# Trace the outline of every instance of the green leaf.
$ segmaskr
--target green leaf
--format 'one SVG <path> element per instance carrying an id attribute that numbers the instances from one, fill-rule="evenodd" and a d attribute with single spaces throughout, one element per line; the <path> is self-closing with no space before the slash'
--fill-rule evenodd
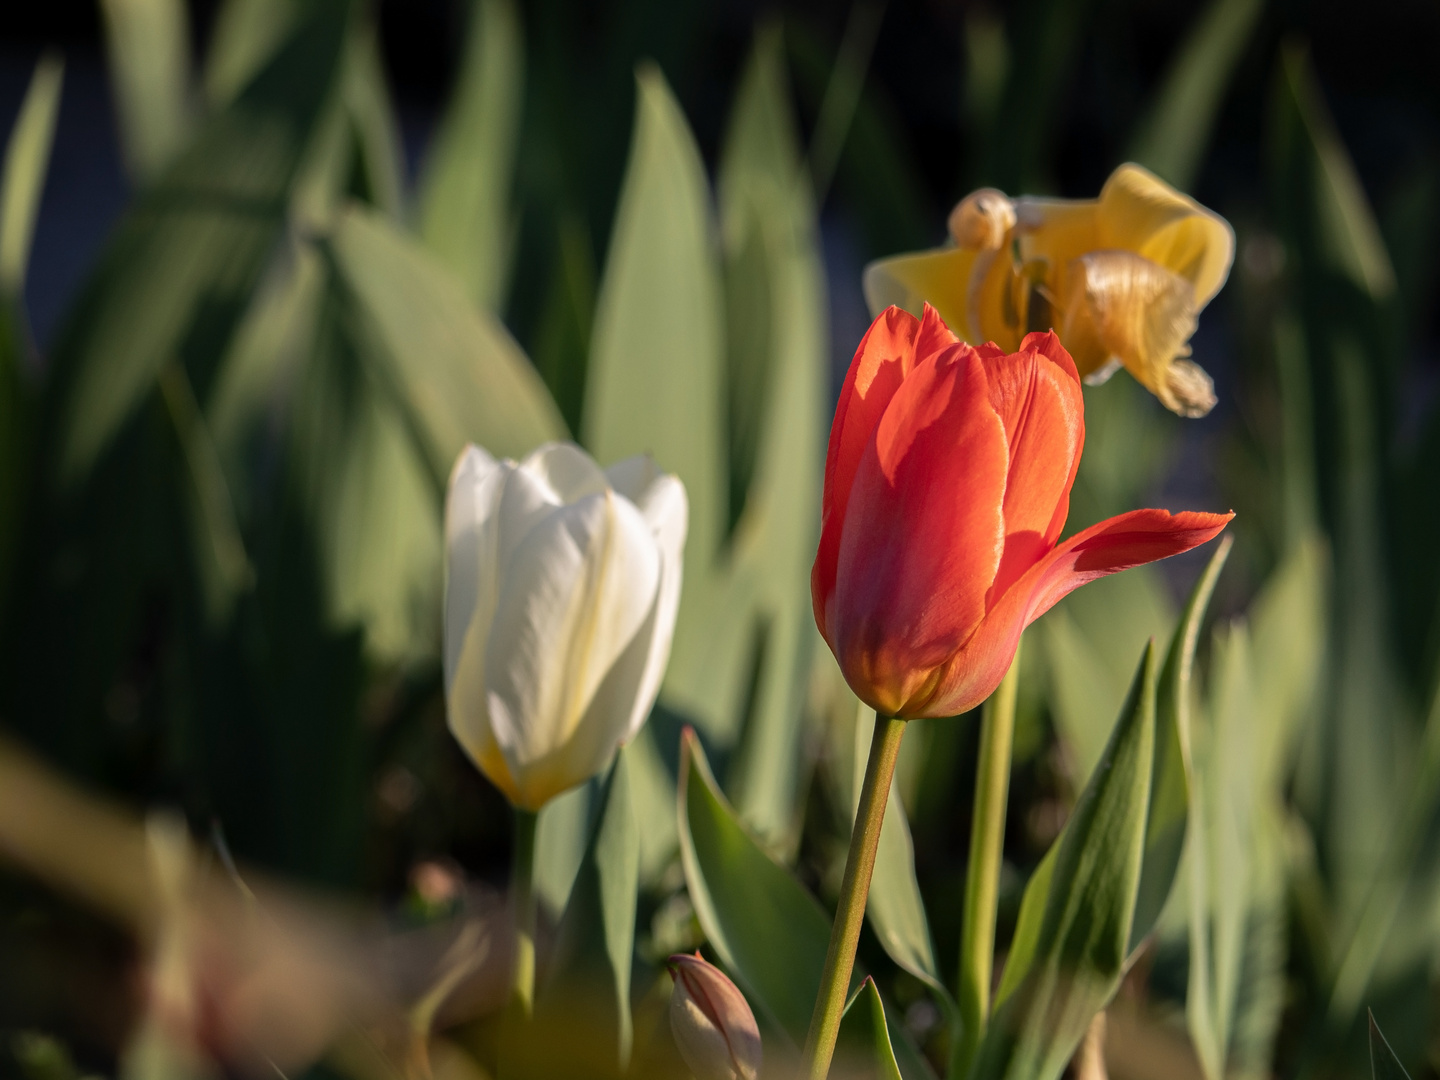
<path id="1" fill-rule="evenodd" d="M 0 182 L 0 296 L 11 301 L 21 294 L 49 161 L 61 96 L 64 68 L 62 60 L 55 53 L 47 53 L 38 61 L 6 146 L 3 178 Z"/>
<path id="2" fill-rule="evenodd" d="M 1196 727 L 1194 756 L 1197 797 L 1189 854 L 1191 873 L 1190 982 L 1186 1000 L 1190 1033 L 1207 1078 L 1218 1080 L 1237 1073 L 1266 1073 L 1284 994 L 1284 879 L 1279 869 L 1282 857 L 1281 788 L 1263 786 L 1279 778 L 1262 776 L 1255 746 L 1269 742 L 1266 731 L 1283 718 L 1256 710 L 1256 673 L 1245 623 L 1238 621 L 1217 632 L 1212 657 L 1210 727 Z"/>
<path id="3" fill-rule="evenodd" d="M 640 835 L 630 796 L 628 749 L 621 749 L 600 797 L 600 811 L 560 924 L 551 969 L 535 1008 L 538 1024 L 586 1016 L 579 1038 L 564 1051 L 580 1062 L 614 1061 L 618 1072 L 624 1073 L 630 1061 L 633 1038 L 630 993 L 639 875 Z M 592 1034 L 598 1037 L 595 1045 L 579 1046 Z"/>
<path id="4" fill-rule="evenodd" d="M 564 911 L 585 854 L 592 827 L 592 811 L 600 794 L 598 782 L 592 780 L 554 798 L 540 809 L 536 828 L 533 885 L 536 896 L 549 914 L 557 918 Z M 632 789 L 631 800 L 633 805 L 633 780 L 627 782 Z"/>
<path id="5" fill-rule="evenodd" d="M 284 227 L 288 193 L 338 69 L 347 16 L 347 7 L 331 2 L 305 21 L 259 76 L 228 108 L 211 118 L 183 154 L 151 186 L 121 222 L 70 315 L 52 359 L 61 395 L 58 474 L 64 484 L 82 478 L 152 389 L 163 365 L 176 360 L 187 366 L 202 402 L 208 388 L 196 375 L 223 353 Z"/>
<path id="6" fill-rule="evenodd" d="M 218 11 L 206 55 L 204 78 L 205 96 L 212 109 L 227 106 L 274 54 L 299 21 L 315 6 L 314 0 L 224 0 Z"/>
<path id="7" fill-rule="evenodd" d="M 111 83 L 119 115 L 122 146 L 130 175 L 144 185 L 159 176 L 185 145 L 193 121 L 189 18 L 184 0 L 102 0 Z"/>
<path id="8" fill-rule="evenodd" d="M 218 454 L 186 373 L 178 364 L 169 364 L 160 372 L 159 385 L 179 443 L 188 479 L 187 492 L 194 540 L 193 545 L 208 622 L 217 627 L 228 620 L 235 598 L 254 583 L 254 573 L 239 531 L 236 514 Z"/>
<path id="9" fill-rule="evenodd" d="M 1367 1010 L 1370 1058 L 1372 1073 L 1372 1080 L 1410 1080 L 1409 1075 L 1388 1043 L 1375 1020 L 1373 1012 Z"/>
<path id="10" fill-rule="evenodd" d="M 543 383 L 498 318 L 471 305 L 458 284 L 414 238 L 380 214 L 354 202 L 340 215 L 328 244 L 337 272 L 363 316 L 368 354 L 383 382 L 405 409 L 433 473 L 442 485 L 465 442 L 476 442 L 498 456 L 520 457 L 544 441 L 567 438 L 565 427 Z"/>
<path id="11" fill-rule="evenodd" d="M 1395 290 L 1395 274 L 1380 231 L 1352 161 L 1334 128 L 1306 50 L 1289 44 L 1282 49 L 1278 89 L 1277 151 L 1282 159 L 1289 157 L 1301 164 L 1310 187 L 1305 202 L 1315 210 L 1319 253 L 1331 267 L 1376 300 L 1388 297 Z"/>
<path id="12" fill-rule="evenodd" d="M 820 515 L 828 389 L 826 300 L 814 208 L 800 154 L 778 26 L 761 28 L 737 97 L 721 161 L 720 199 L 729 335 L 731 513 L 735 520 L 724 590 L 717 603 L 744 616 L 716 613 L 707 621 L 714 629 L 707 649 L 681 651 L 687 686 L 723 670 L 713 663 L 705 674 L 704 654 L 747 657 L 753 641 L 755 671 L 731 669 L 732 685 L 754 688 L 741 704 L 740 740 L 725 783 L 744 819 L 769 842 L 787 847 L 798 836 L 801 728 L 814 651 L 818 644 L 808 586 Z M 744 647 L 715 641 L 727 627 Z M 697 701 L 724 700 L 725 693 L 699 691 Z"/>
<path id="13" fill-rule="evenodd" d="M 459 279 L 471 300 L 487 310 L 499 311 L 503 303 L 512 245 L 513 224 L 510 194 L 523 100 L 524 54 L 521 24 L 511 0 L 472 0 L 469 27 L 458 82 L 427 158 L 419 188 L 418 229 L 426 244 Z"/>
<path id="14" fill-rule="evenodd" d="M 1133 677 L 1133 661 L 1147 640 L 1168 638 L 1175 624 L 1174 610 L 1162 576 L 1154 566 L 1138 568 L 1094 582 L 1067 597 L 1040 621 L 1039 630 L 1047 664 L 1049 705 L 1058 732 L 1065 740 L 1072 763 L 1072 779 L 1078 789 L 1084 785 L 1103 752 L 1112 729 L 1116 703 L 1123 700 Z"/>
<path id="15" fill-rule="evenodd" d="M 677 812 L 681 856 L 689 894 L 702 928 L 719 958 L 763 1018 L 798 1051 L 805 1040 L 829 942 L 830 920 L 818 903 L 789 872 L 775 862 L 750 835 L 719 791 L 694 731 L 687 729 L 682 736 Z M 906 1080 L 925 1080 L 934 1074 L 899 1026 L 890 1025 L 890 1038 Z M 857 964 L 851 980 L 852 993 L 866 976 L 861 964 Z"/>
<path id="16" fill-rule="evenodd" d="M 1131 952 L 1137 949 L 1158 920 L 1172 889 L 1182 855 L 1190 811 L 1190 721 L 1191 681 L 1200 628 L 1217 581 L 1233 545 L 1233 535 L 1223 537 L 1191 592 L 1172 637 L 1158 684 L 1154 766 L 1143 863 L 1130 942 Z"/>
<path id="17" fill-rule="evenodd" d="M 804 1043 L 819 986 L 830 935 L 830 920 L 818 903 L 783 867 L 776 864 L 746 831 L 718 789 L 697 738 L 689 730 L 683 735 L 677 805 L 681 854 L 691 901 L 712 947 L 755 1006 L 798 1047 Z M 864 976 L 857 970 L 852 987 Z"/>
<path id="18" fill-rule="evenodd" d="M 1071 817 L 1028 889 L 993 1015 L 971 1076 L 1052 1079 L 1060 1075 L 1094 1016 L 1113 996 L 1124 970 L 1141 871 L 1154 760 L 1156 664 L 1153 643 L 1147 647 L 1107 749 L 1080 798 Z"/>
<path id="19" fill-rule="evenodd" d="M 848 1079 L 873 1078 L 877 1080 L 901 1080 L 902 1075 L 891 1043 L 884 1006 L 873 978 L 867 976 L 854 996 L 847 1005 L 842 1021 L 836 1051 L 836 1070 Z"/>
<path id="20" fill-rule="evenodd" d="M 287 435 L 286 463 L 316 545 L 328 623 L 337 628 L 364 627 L 366 652 L 382 663 L 431 660 L 437 654 L 442 572 L 442 488 L 427 447 L 405 404 L 397 398 L 392 374 L 366 354 L 374 347 L 367 313 L 340 281 L 331 276 L 320 294 L 317 327 L 297 379 Z"/>
<path id="21" fill-rule="evenodd" d="M 677 102 L 656 67 L 644 65 L 638 70 L 635 129 L 596 307 L 582 425 L 583 441 L 602 464 L 645 451 L 685 483 L 691 512 L 684 556 L 686 575 L 665 694 L 676 694 L 686 711 L 704 718 L 721 709 L 703 692 L 686 687 L 687 675 L 715 660 L 711 646 L 713 598 L 719 586 L 713 571 L 724 536 L 726 481 L 724 425 L 724 354 L 720 276 L 708 186 L 699 152 Z"/>
<path id="22" fill-rule="evenodd" d="M 391 100 L 375 27 L 367 24 L 359 27 L 350 35 L 343 82 L 343 103 L 355 140 L 355 159 L 350 187 L 351 192 L 393 217 L 399 218 L 404 200 L 402 173 L 404 169 L 398 126 Z"/>
<path id="23" fill-rule="evenodd" d="M 1212 0 L 1189 34 L 1165 76 L 1162 86 L 1132 146 L 1131 157 L 1170 183 L 1182 189 L 1191 186 L 1233 71 L 1250 39 L 1264 7 L 1263 0 Z"/>

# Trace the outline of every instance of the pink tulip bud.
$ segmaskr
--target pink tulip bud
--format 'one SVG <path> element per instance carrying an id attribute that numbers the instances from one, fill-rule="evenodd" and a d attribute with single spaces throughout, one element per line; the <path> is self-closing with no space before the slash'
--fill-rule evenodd
<path id="1" fill-rule="evenodd" d="M 720 970 L 703 959 L 698 951 L 694 955 L 676 954 L 669 957 L 668 966 L 675 981 L 670 1010 L 671 1028 L 680 1053 L 697 1080 L 755 1080 L 759 1073 L 762 1057 L 761 1040 L 754 1015 L 740 990 Z"/>

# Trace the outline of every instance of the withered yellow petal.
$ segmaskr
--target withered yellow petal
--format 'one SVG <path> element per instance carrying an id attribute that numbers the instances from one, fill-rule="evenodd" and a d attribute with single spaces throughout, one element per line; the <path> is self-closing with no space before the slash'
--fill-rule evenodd
<path id="1" fill-rule="evenodd" d="M 1095 249 L 1124 249 L 1133 251 L 1186 279 L 1193 286 L 1196 311 L 1201 310 L 1224 284 L 1233 261 L 1235 244 L 1233 231 L 1227 221 L 1174 189 L 1137 164 L 1124 164 L 1114 171 L 1102 190 L 1098 210 Z"/>
<path id="2" fill-rule="evenodd" d="M 1173 412 L 1190 417 L 1206 415 L 1216 402 L 1212 383 L 1200 367 L 1187 360 L 1188 341 L 1196 326 L 1194 289 L 1186 278 L 1131 251 L 1109 250 L 1088 253 L 1070 262 L 1066 272 L 1067 289 L 1060 300 L 1063 313 L 1061 336 L 1083 375 L 1101 369 L 1113 356 Z"/>

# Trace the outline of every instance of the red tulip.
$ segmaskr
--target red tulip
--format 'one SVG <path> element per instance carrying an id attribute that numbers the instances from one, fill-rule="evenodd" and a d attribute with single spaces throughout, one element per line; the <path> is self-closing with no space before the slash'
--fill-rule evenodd
<path id="1" fill-rule="evenodd" d="M 958 714 L 979 704 L 997 688 L 1014 656 L 1023 629 L 1075 588 L 1093 579 L 1188 550 L 1214 537 L 1234 515 L 1148 509 L 1132 511 L 1091 526 L 1057 545 L 1084 441 L 1083 399 L 1075 364 L 1053 332 L 1030 333 L 1013 354 L 990 343 L 976 348 L 960 342 L 928 304 L 921 321 L 893 306 L 877 317 L 858 349 L 844 383 L 831 432 L 825 479 L 821 539 L 811 578 L 816 621 L 855 694 L 883 715 L 907 718 Z"/>

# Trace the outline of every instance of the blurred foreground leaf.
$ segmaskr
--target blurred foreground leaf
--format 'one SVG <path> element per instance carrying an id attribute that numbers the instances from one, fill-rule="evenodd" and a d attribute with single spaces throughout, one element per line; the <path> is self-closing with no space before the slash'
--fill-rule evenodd
<path id="1" fill-rule="evenodd" d="M 14 303 L 22 292 L 47 172 L 61 98 L 64 68 L 63 61 L 55 53 L 46 53 L 38 61 L 6 145 L 3 176 L 0 180 L 0 292 L 8 303 Z"/>

